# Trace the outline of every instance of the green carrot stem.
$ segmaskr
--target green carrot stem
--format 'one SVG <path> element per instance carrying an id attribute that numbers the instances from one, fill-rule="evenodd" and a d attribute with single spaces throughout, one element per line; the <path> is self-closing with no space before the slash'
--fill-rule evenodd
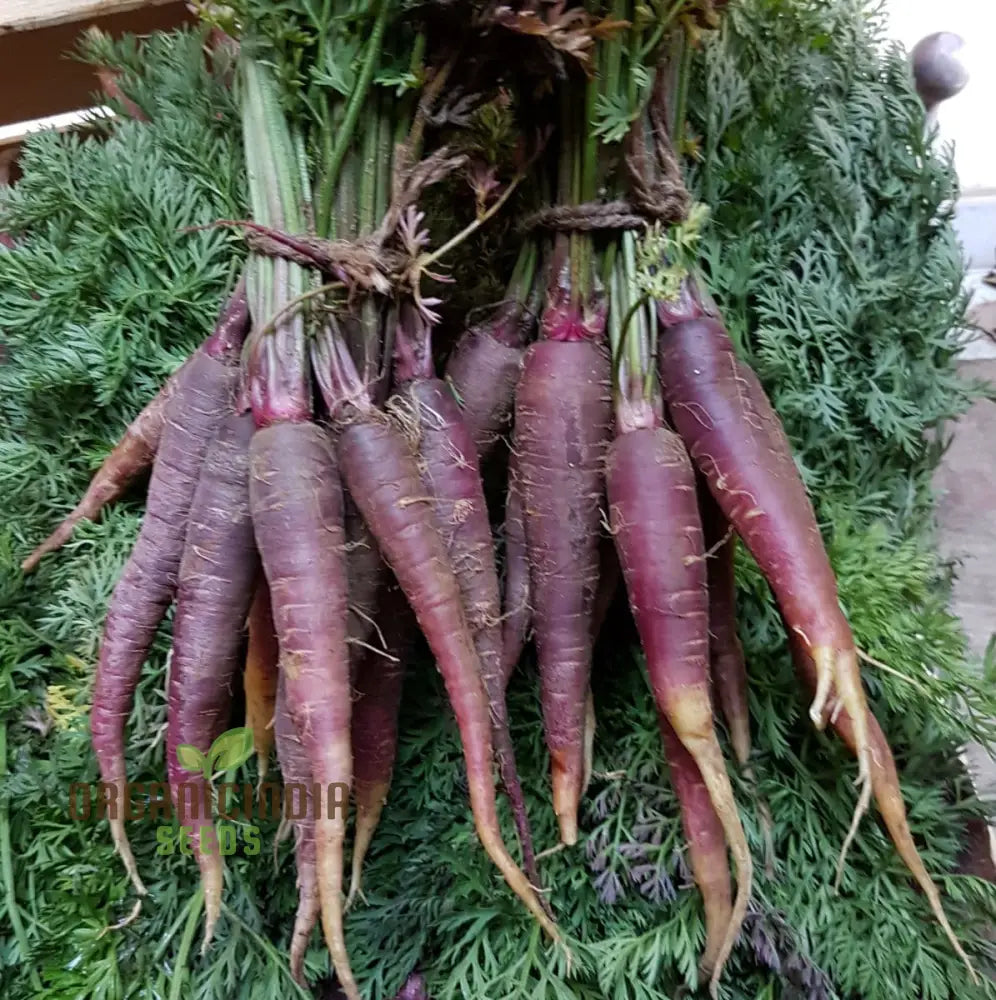
<path id="1" fill-rule="evenodd" d="M 517 257 L 512 274 L 506 287 L 506 301 L 524 302 L 528 296 L 534 281 L 538 256 L 537 248 L 533 240 L 527 240 L 523 244 Z"/>
<path id="2" fill-rule="evenodd" d="M 631 376 L 643 378 L 648 368 L 649 349 L 647 344 L 646 329 L 642 313 L 646 303 L 643 294 L 636 296 L 632 295 L 635 285 L 636 268 L 635 255 L 635 235 L 631 232 L 624 232 L 622 238 L 623 266 L 627 285 L 630 290 L 630 307 L 632 328 L 623 330 L 629 367 Z"/>
<path id="3" fill-rule="evenodd" d="M 203 908 L 204 900 L 203 888 L 199 886 L 194 896 L 176 958 L 174 964 L 174 970 L 168 1000 L 180 1000 L 183 990 L 183 985 L 189 974 L 188 964 L 194 938 Z"/>
<path id="4" fill-rule="evenodd" d="M 370 232 L 374 228 L 377 176 L 380 166 L 377 159 L 378 153 L 378 142 L 380 101 L 375 97 L 372 102 L 372 108 L 362 136 L 360 160 L 358 223 L 358 229 L 361 234 Z"/>
<path id="5" fill-rule="evenodd" d="M 40 995 L 43 988 L 37 971 L 31 962 L 31 951 L 15 894 L 10 833 L 9 806 L 5 799 L 0 805 L 0 872 L 2 872 L 4 895 L 4 904 L 23 964 L 27 967 L 28 978 L 34 991 Z M 7 721 L 0 721 L 0 776 L 7 776 Z"/>
<path id="6" fill-rule="evenodd" d="M 383 108 L 391 103 L 382 98 L 378 122 L 376 156 L 377 178 L 374 205 L 374 217 L 371 228 L 375 226 L 387 211 L 391 196 L 391 180 L 392 176 L 394 143 L 391 117 Z M 404 120 L 407 116 L 399 116 Z"/>
<path id="7" fill-rule="evenodd" d="M 382 47 L 389 7 L 387 0 L 381 0 L 361 68 L 347 105 L 343 120 L 337 131 L 323 170 L 316 206 L 316 225 L 319 236 L 328 236 L 333 224 L 332 215 L 336 182 L 367 96 Z"/>
<path id="8" fill-rule="evenodd" d="M 679 66 L 675 100 L 674 105 L 674 120 L 671 126 L 671 134 L 673 138 L 673 148 L 676 155 L 680 157 L 684 144 L 684 134 L 688 88 L 691 63 L 692 49 L 684 32 L 679 32 L 675 43 L 679 51 Z"/>

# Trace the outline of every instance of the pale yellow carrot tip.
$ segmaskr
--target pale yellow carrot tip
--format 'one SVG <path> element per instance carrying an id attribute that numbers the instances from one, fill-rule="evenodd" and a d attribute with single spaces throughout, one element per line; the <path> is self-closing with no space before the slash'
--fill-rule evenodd
<path id="1" fill-rule="evenodd" d="M 130 843 L 125 832 L 123 819 L 118 818 L 109 820 L 111 829 L 112 841 L 116 851 L 121 859 L 127 874 L 136 892 L 141 896 L 145 896 L 149 894 L 138 872 L 137 864 L 130 846 Z"/>

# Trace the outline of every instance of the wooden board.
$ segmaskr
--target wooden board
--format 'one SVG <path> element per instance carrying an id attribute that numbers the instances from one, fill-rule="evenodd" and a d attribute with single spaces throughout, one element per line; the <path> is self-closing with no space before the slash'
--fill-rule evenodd
<path id="1" fill-rule="evenodd" d="M 31 30 L 125 13 L 145 7 L 163 6 L 175 0 L 4 0 L 0 7 L 0 33 Z"/>
<path id="2" fill-rule="evenodd" d="M 92 24 L 113 35 L 129 32 L 139 34 L 171 28 L 192 19 L 183 0 L 158 0 L 151 4 L 135 0 L 0 0 L 0 25 L 26 24 L 29 15 L 37 20 L 44 15 L 49 21 L 48 26 L 22 30 L 0 30 L 0 125 L 21 122 L 90 106 L 98 86 L 92 68 L 71 57 L 83 30 Z M 74 20 L 65 19 L 72 8 Z M 99 16 L 92 11 L 103 11 Z"/>

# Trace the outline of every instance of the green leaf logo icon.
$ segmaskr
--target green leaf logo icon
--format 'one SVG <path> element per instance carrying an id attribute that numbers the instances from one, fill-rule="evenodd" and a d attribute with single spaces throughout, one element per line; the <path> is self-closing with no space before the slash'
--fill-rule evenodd
<path id="1" fill-rule="evenodd" d="M 179 744 L 176 749 L 177 760 L 183 769 L 195 773 L 208 773 L 209 767 L 209 761 L 197 747 L 189 744 Z"/>
<path id="2" fill-rule="evenodd" d="M 253 737 L 252 730 L 247 727 L 240 727 L 225 732 L 214 741 L 207 755 L 211 770 L 227 770 L 237 767 L 249 759 L 253 752 Z"/>

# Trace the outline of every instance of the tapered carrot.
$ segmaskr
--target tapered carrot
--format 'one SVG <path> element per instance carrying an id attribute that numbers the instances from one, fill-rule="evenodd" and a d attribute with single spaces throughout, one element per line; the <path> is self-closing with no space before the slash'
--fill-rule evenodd
<path id="1" fill-rule="evenodd" d="M 908 821 L 893 755 L 880 725 L 874 715 L 869 712 L 868 727 L 871 750 L 871 786 L 882 818 L 898 853 L 927 899 L 934 916 L 946 934 L 955 952 L 964 963 L 974 983 L 980 983 L 974 966 L 954 932 L 945 913 L 938 888 L 931 878 L 916 847 Z M 818 670 L 803 641 L 795 636 L 789 636 L 796 672 L 810 693 L 814 693 L 818 684 Z M 857 752 L 858 744 L 855 726 L 847 708 L 840 705 L 831 711 L 831 726 L 852 752 Z"/>
<path id="2" fill-rule="evenodd" d="M 706 487 L 699 488 L 699 505 L 707 554 L 707 566 L 709 601 L 709 634 L 710 660 L 714 694 L 727 725 L 733 750 L 740 764 L 745 766 L 749 760 L 751 745 L 747 692 L 748 686 L 746 664 L 736 625 L 736 594 L 734 568 L 735 538 L 731 527 Z"/>
<path id="3" fill-rule="evenodd" d="M 225 416 L 230 413 L 238 377 L 238 358 L 248 321 L 246 301 L 241 288 L 226 305 L 214 334 L 192 357 L 182 382 L 167 405 L 166 420 L 149 487 L 146 511 L 139 536 L 113 593 L 108 610 L 94 684 L 91 717 L 92 741 L 102 780 L 117 789 L 117 809 L 108 810 L 113 842 L 138 893 L 145 893 L 124 828 L 124 800 L 126 784 L 124 731 L 142 666 L 159 625 L 174 596 L 190 508 L 207 448 Z"/>
<path id="4" fill-rule="evenodd" d="M 508 853 L 498 823 L 492 768 L 493 757 L 488 703 L 480 663 L 466 619 L 460 587 L 436 523 L 436 514 L 423 484 L 413 448 L 399 429 L 373 406 L 336 326 L 331 322 L 312 343 L 313 368 L 327 408 L 337 426 L 338 457 L 343 480 L 409 602 L 441 672 L 460 732 L 467 772 L 472 812 L 480 841 L 510 886 L 555 941 L 560 941 L 557 929 L 527 878 Z"/>
<path id="5" fill-rule="evenodd" d="M 490 712 L 493 746 L 502 783 L 511 806 L 522 851 L 524 869 L 535 886 L 540 885 L 530 828 L 510 734 L 501 667 L 502 651 L 501 596 L 490 525 L 475 443 L 458 403 L 445 383 L 433 376 L 430 323 L 409 303 L 400 306 L 396 331 L 394 376 L 398 387 L 391 410 L 412 438 L 426 491 L 432 499 L 436 524 L 460 588 L 465 615 L 479 659 Z"/>
<path id="6" fill-rule="evenodd" d="M 754 372 L 738 358 L 723 324 L 705 313 L 690 283 L 678 303 L 657 303 L 662 326 L 659 359 L 662 389 L 675 425 L 718 504 L 753 555 L 772 588 L 790 632 L 802 641 L 816 665 L 818 681 L 809 713 L 819 729 L 826 725 L 832 695 L 847 709 L 854 723 L 861 792 L 855 815 L 863 813 L 870 798 L 870 752 L 867 708 L 852 631 L 839 605 L 836 583 L 811 505 L 780 422 Z"/>
<path id="7" fill-rule="evenodd" d="M 252 732 L 260 782 L 266 778 L 269 766 L 269 756 L 274 744 L 274 718 L 277 689 L 279 651 L 273 620 L 269 591 L 264 575 L 260 573 L 248 621 L 248 644 L 243 681 L 245 697 L 245 723 Z"/>
<path id="8" fill-rule="evenodd" d="M 650 416 L 629 426 L 619 419 L 621 431 L 608 450 L 607 477 L 610 522 L 632 610 L 646 658 L 648 674 L 659 713 L 666 718 L 699 769 L 736 865 L 737 891 L 730 919 L 711 974 L 711 990 L 715 996 L 721 973 L 745 918 L 752 882 L 752 860 L 714 728 L 709 676 L 708 601 L 704 544 L 698 510 L 694 473 L 681 439 Z"/>
<path id="9" fill-rule="evenodd" d="M 315 837 L 315 804 L 312 792 L 313 779 L 307 751 L 294 725 L 287 705 L 286 680 L 280 678 L 277 688 L 273 729 L 285 792 L 285 803 L 290 800 L 289 788 L 293 788 L 295 797 L 300 796 L 302 800 L 293 802 L 295 813 L 301 813 L 293 822 L 295 839 L 294 844 L 298 901 L 290 946 L 290 966 L 292 977 L 302 986 L 306 985 L 304 961 L 311 934 L 319 919 L 321 908 L 317 879 Z"/>
<path id="10" fill-rule="evenodd" d="M 406 598 L 393 578 L 381 588 L 378 606 L 378 619 L 384 649 L 365 648 L 356 661 L 352 726 L 352 740 L 354 763 L 354 801 L 356 814 L 350 885 L 347 900 L 347 908 L 358 894 L 362 895 L 362 867 L 388 795 L 397 749 L 399 710 L 407 660 L 418 633 L 416 621 Z"/>
<path id="11" fill-rule="evenodd" d="M 284 420 L 259 429 L 251 444 L 250 491 L 256 538 L 270 590 L 275 626 L 280 648 L 280 672 L 284 680 L 288 711 L 309 759 L 313 778 L 323 793 L 314 803 L 317 878 L 324 934 L 341 988 L 353 1000 L 359 997 L 345 945 L 343 929 L 343 853 L 352 764 L 350 736 L 351 701 L 347 630 L 347 582 L 342 493 L 331 443 L 325 431 L 312 423 Z"/>
<path id="12" fill-rule="evenodd" d="M 411 605 L 441 671 L 461 734 L 475 825 L 481 842 L 512 888 L 552 938 L 558 939 L 556 928 L 544 910 L 532 886 L 506 850 L 498 823 L 492 772 L 492 748 L 488 704 L 481 669 L 464 613 L 460 590 L 423 487 L 414 454 L 400 432 L 374 410 L 359 410 L 341 427 L 337 442 L 343 478 Z"/>
<path id="13" fill-rule="evenodd" d="M 241 652 L 243 630 L 259 570 L 249 506 L 249 445 L 254 429 L 251 413 L 226 418 L 208 449 L 190 511 L 188 529 L 180 568 L 169 685 L 167 744 L 167 773 L 180 826 L 192 828 L 191 845 L 200 870 L 205 902 L 204 950 L 210 945 L 221 907 L 224 867 L 208 804 L 207 783 L 209 775 L 188 769 L 177 748 L 194 747 L 205 759 L 212 744 L 227 726 L 232 700 L 232 685 Z"/>
<path id="14" fill-rule="evenodd" d="M 732 914 L 732 889 L 723 827 L 712 804 L 708 790 L 695 760 L 681 742 L 665 715 L 660 715 L 659 721 L 665 757 L 680 810 L 692 875 L 702 897 L 705 921 L 705 944 L 700 961 L 700 971 L 703 976 L 711 976 L 720 957 Z"/>
<path id="15" fill-rule="evenodd" d="M 313 423 L 314 399 L 305 314 L 294 307 L 310 284 L 307 273 L 295 263 L 250 256 L 247 287 L 255 323 L 247 354 L 247 390 L 257 427 L 250 450 L 250 499 L 256 538 L 269 588 L 280 653 L 279 671 L 284 680 L 288 713 L 305 749 L 319 794 L 314 795 L 316 871 L 323 933 L 341 989 L 350 1000 L 360 1000 L 346 947 L 343 922 L 343 855 L 352 768 L 350 732 L 351 704 L 348 632 L 348 595 L 342 487 L 328 430 Z M 306 231 L 307 176 L 298 170 L 299 145 L 280 109 L 279 87 L 270 69 L 243 50 L 241 69 L 243 136 L 252 211 L 257 222 L 294 234 Z"/>
<path id="16" fill-rule="evenodd" d="M 591 339 L 594 333 L 581 323 L 558 322 L 558 312 L 549 308 L 543 318 L 547 338 L 529 347 L 516 395 L 515 444 L 522 495 L 530 579 L 532 619 L 539 662 L 545 734 L 551 757 L 554 810 L 558 818 L 562 843 L 570 845 L 577 841 L 577 814 L 584 781 L 585 704 L 592 658 L 591 622 L 599 573 L 599 542 L 604 458 L 611 418 L 608 353 Z"/>

